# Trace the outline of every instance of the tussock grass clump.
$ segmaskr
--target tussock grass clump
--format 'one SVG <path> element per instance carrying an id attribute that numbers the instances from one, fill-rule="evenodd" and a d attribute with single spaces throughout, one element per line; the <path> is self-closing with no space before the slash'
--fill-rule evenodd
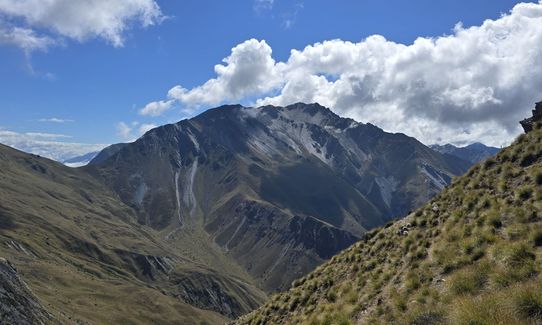
<path id="1" fill-rule="evenodd" d="M 536 157 L 534 154 L 530 153 L 526 153 L 521 157 L 520 164 L 523 167 L 531 166 L 530 165 L 536 161 Z"/>
<path id="2" fill-rule="evenodd" d="M 420 286 L 420 279 L 418 274 L 414 272 L 410 272 L 407 276 L 405 282 L 405 287 L 407 291 L 407 292 L 411 292 L 419 288 Z"/>
<path id="3" fill-rule="evenodd" d="M 452 294 L 457 295 L 471 294 L 479 292 L 484 286 L 487 282 L 488 278 L 488 273 L 490 265 L 486 263 L 482 265 L 477 267 L 473 267 L 455 272 L 450 279 L 450 290 Z"/>
<path id="4" fill-rule="evenodd" d="M 522 318 L 535 320 L 542 321 L 542 285 L 532 285 L 527 287 L 519 287 L 514 291 L 512 299 L 514 311 Z"/>
<path id="5" fill-rule="evenodd" d="M 535 247 L 539 247 L 542 246 L 542 229 L 535 229 L 533 233 L 531 237 L 532 237 L 531 241 Z"/>
<path id="6" fill-rule="evenodd" d="M 335 289 L 333 289 L 328 291 L 326 297 L 329 302 L 335 302 L 337 299 L 337 293 Z"/>
<path id="7" fill-rule="evenodd" d="M 443 314 L 437 311 L 424 311 L 426 312 L 421 312 L 416 315 L 405 324 L 414 325 L 443 325 L 447 324 L 446 320 Z"/>
<path id="8" fill-rule="evenodd" d="M 537 168 L 534 172 L 534 178 L 536 185 L 542 185 L 542 170 L 541 168 Z"/>
<path id="9" fill-rule="evenodd" d="M 531 247 L 524 243 L 516 243 L 501 247 L 503 250 L 504 263 L 508 266 L 514 268 L 520 268 L 531 263 L 531 262 L 535 260 L 536 256 Z"/>
<path id="10" fill-rule="evenodd" d="M 529 230 L 525 225 L 521 224 L 513 224 L 506 228 L 505 233 L 510 241 L 517 241 L 526 238 Z"/>
<path id="11" fill-rule="evenodd" d="M 486 294 L 481 296 L 460 298 L 453 304 L 449 318 L 449 323 L 456 325 L 501 325 L 520 324 L 508 306 L 500 298 L 495 295 Z"/>
<path id="12" fill-rule="evenodd" d="M 495 257 L 499 258 L 503 266 L 501 272 L 494 276 L 494 280 L 498 285 L 505 286 L 515 282 L 521 282 L 538 275 L 540 271 L 540 267 L 536 260 L 536 255 L 534 249 L 526 242 L 516 242 L 508 244 L 501 244 L 495 247 L 494 252 Z"/>
<path id="13" fill-rule="evenodd" d="M 530 186 L 523 186 L 519 188 L 516 193 L 517 199 L 524 201 L 528 200 L 533 194 L 533 188 Z"/>
<path id="14" fill-rule="evenodd" d="M 494 228 L 501 228 L 503 224 L 502 223 L 501 217 L 497 211 L 494 211 L 488 215 L 487 221 L 490 226 Z"/>

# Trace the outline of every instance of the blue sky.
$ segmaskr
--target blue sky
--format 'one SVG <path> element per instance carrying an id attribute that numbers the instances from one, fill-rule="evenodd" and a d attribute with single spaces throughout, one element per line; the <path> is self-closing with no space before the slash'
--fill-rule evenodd
<path id="1" fill-rule="evenodd" d="M 213 67 L 230 55 L 232 48 L 250 39 L 265 40 L 265 45 L 272 49 L 272 59 L 276 62 L 287 62 L 292 49 L 302 50 L 308 45 L 335 39 L 354 43 L 363 42 L 368 36 L 376 34 L 395 44 L 411 45 L 418 37 L 436 37 L 455 34 L 454 26 L 461 21 L 464 29 L 482 25 L 485 19 L 498 20 L 520 2 L 507 0 L 431 1 L 326 1 L 322 0 L 300 1 L 275 0 L 215 1 L 205 0 L 191 1 L 131 0 L 137 6 L 143 3 L 156 5 L 152 22 L 147 24 L 135 14 L 128 13 L 122 30 L 115 35 L 122 38 L 121 43 L 87 26 L 78 35 L 66 30 L 73 27 L 53 20 L 67 19 L 61 15 L 51 18 L 35 17 L 20 8 L 9 8 L 11 0 L 0 10 L 0 128 L 32 139 L 26 132 L 68 135 L 44 139 L 77 143 L 106 144 L 129 140 L 139 135 L 137 130 L 144 124 L 158 125 L 182 119 L 223 102 L 239 102 L 251 104 L 268 96 L 284 93 L 284 84 L 264 86 L 264 91 L 241 91 L 239 96 L 198 101 L 167 99 L 167 91 L 178 84 L 188 91 L 217 76 Z M 24 28 L 51 42 L 34 48 L 13 40 L 8 34 L 16 28 Z M 365 112 L 357 113 L 352 106 L 345 106 L 336 113 L 376 124 L 384 117 Z M 162 100 L 172 100 L 170 107 L 158 116 L 141 115 L 139 111 L 149 103 Z M 446 118 L 447 111 L 435 113 L 420 112 L 421 124 L 434 120 L 440 123 Z M 420 130 L 403 129 L 399 121 L 392 125 L 383 124 L 384 129 L 418 136 Z M 451 118 L 459 130 L 472 124 L 503 122 L 482 120 L 473 117 L 473 122 Z M 476 140 L 488 140 L 469 128 L 464 138 L 451 139 L 457 143 L 468 142 L 469 133 Z M 424 142 L 447 142 L 447 138 L 438 138 L 428 130 Z M 504 144 L 518 131 L 511 126 L 507 136 L 497 140 Z M 530 109 L 527 103 L 534 103 L 533 98 L 517 103 L 523 107 L 522 114 Z M 121 122 L 132 131 L 123 135 L 118 130 Z M 346 74 L 347 69 L 329 79 L 333 81 Z M 487 86 L 480 88 L 472 93 L 486 94 Z M 275 99 L 274 103 L 287 103 L 288 98 Z M 31 5 L 40 6 L 35 0 L 23 0 Z M 494 103 L 507 101 L 495 96 Z M 506 110 L 495 108 L 498 116 Z M 375 103 L 370 103 L 373 111 L 379 106 Z M 307 98 L 322 98 L 323 94 Z M 70 15 L 85 14 L 72 11 Z M 506 118 L 516 118 L 519 113 Z M 330 103 L 342 103 L 335 99 Z M 432 105 L 421 103 L 420 107 Z"/>

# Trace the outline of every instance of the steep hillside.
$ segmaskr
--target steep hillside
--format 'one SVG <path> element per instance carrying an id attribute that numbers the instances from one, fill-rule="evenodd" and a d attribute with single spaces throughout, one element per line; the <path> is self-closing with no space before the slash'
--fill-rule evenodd
<path id="1" fill-rule="evenodd" d="M 239 268 L 228 264 L 212 267 L 170 248 L 154 230 L 137 223 L 134 211 L 119 200 L 115 194 L 83 171 L 66 167 L 61 164 L 0 145 L 0 255 L 10 261 L 18 271 L 17 277 L 25 281 L 47 311 L 57 322 L 98 324 L 113 323 L 160 323 L 197 324 L 203 323 L 217 324 L 253 309 L 263 301 L 265 295 L 252 284 L 250 277 Z M 14 301 L 14 309 L 32 305 L 32 296 L 27 296 L 28 300 Z M 23 286 L 12 280 L 16 291 Z M 36 310 L 37 316 L 44 313 Z"/>
<path id="2" fill-rule="evenodd" d="M 235 105 L 216 108 L 191 119 L 153 129 L 135 142 L 123 145 L 98 156 L 85 170 L 96 175 L 112 188 L 124 202 L 137 212 L 139 222 L 156 229 L 173 248 L 187 253 L 198 251 L 198 257 L 208 263 L 225 258 L 233 258 L 268 291 L 286 288 L 292 280 L 306 273 L 340 250 L 354 243 L 368 229 L 384 224 L 394 217 L 401 216 L 428 200 L 448 184 L 452 176 L 462 174 L 467 168 L 467 163 L 454 157 L 441 155 L 414 139 L 401 134 L 389 134 L 372 125 L 341 118 L 319 104 L 297 104 L 286 107 L 269 107 L 251 108 Z"/>
<path id="3" fill-rule="evenodd" d="M 542 130 L 538 129 L 520 137 L 513 145 L 503 150 L 495 157 L 473 167 L 465 176 L 455 179 L 452 185 L 431 201 L 406 218 L 367 233 L 363 239 L 301 279 L 294 282 L 290 291 L 275 295 L 260 309 L 236 321 L 235 324 L 486 324 L 542 324 L 542 280 L 541 276 L 542 246 Z"/>
<path id="4" fill-rule="evenodd" d="M 484 160 L 497 154 L 500 150 L 499 148 L 487 146 L 481 143 L 475 143 L 462 147 L 458 147 L 450 144 L 440 145 L 432 145 L 429 147 L 443 154 L 448 154 L 470 162 L 471 164 L 475 164 Z"/>
<path id="5" fill-rule="evenodd" d="M 36 324 L 45 324 L 52 318 L 39 302 L 23 280 L 19 276 L 17 270 L 9 262 L 0 257 L 0 323 L 5 324 L 21 324 L 25 325 Z"/>
<path id="6" fill-rule="evenodd" d="M 97 164 L 105 160 L 116 153 L 125 146 L 128 145 L 125 143 L 116 143 L 118 144 L 113 144 L 109 146 L 108 146 L 99 152 L 93 157 L 89 163 L 92 164 Z"/>

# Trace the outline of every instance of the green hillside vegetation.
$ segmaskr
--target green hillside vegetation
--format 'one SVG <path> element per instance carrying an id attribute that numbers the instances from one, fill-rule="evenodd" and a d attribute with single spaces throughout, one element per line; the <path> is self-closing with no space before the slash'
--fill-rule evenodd
<path id="1" fill-rule="evenodd" d="M 465 175 L 458 178 L 438 196 L 409 216 L 367 233 L 364 239 L 337 255 L 308 275 L 294 282 L 289 291 L 272 296 L 265 305 L 252 313 L 237 320 L 234 324 L 341 324 L 538 324 L 542 323 L 542 283 L 541 279 L 542 243 L 542 130 L 538 128 L 529 134 L 520 136 L 513 145 L 474 167 Z"/>
<path id="2" fill-rule="evenodd" d="M 145 323 L 176 324 L 220 324 L 235 316 L 252 310 L 263 301 L 265 294 L 254 286 L 247 275 L 226 265 L 217 269 L 172 249 L 153 229 L 138 224 L 133 210 L 121 202 L 116 195 L 92 177 L 79 169 L 72 169 L 55 162 L 0 145 L 0 256 L 10 261 L 44 307 L 54 318 L 53 323 L 114 324 L 141 324 Z M 5 321 L 0 314 L 0 324 Z"/>

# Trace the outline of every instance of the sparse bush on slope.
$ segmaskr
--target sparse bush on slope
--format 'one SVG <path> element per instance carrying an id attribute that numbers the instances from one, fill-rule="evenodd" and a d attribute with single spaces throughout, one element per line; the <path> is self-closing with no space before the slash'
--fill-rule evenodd
<path id="1" fill-rule="evenodd" d="M 237 320 L 237 324 L 525 324 L 542 324 L 542 130 L 537 129 L 528 134 L 520 136 L 515 143 L 497 155 L 474 167 L 464 176 L 457 179 L 436 198 L 405 219 L 367 233 L 364 239 L 336 256 L 302 279 L 295 282 L 289 291 L 275 295 L 260 309 Z M 297 297 L 306 297 L 291 305 Z"/>

